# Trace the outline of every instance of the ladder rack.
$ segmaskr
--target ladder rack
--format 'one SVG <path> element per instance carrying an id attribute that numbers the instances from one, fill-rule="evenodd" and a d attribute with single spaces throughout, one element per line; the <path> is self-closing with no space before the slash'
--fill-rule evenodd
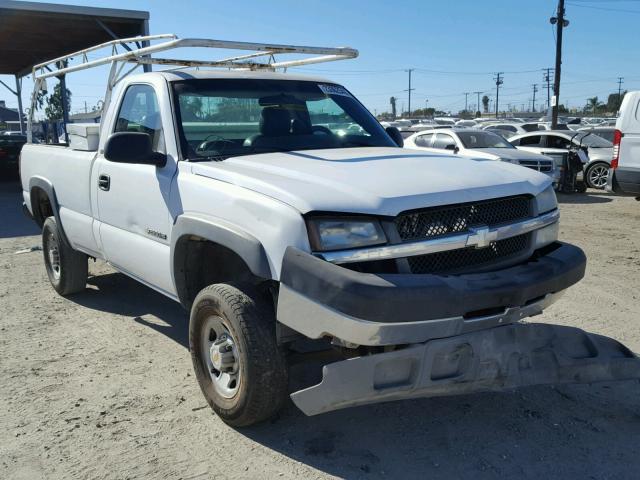
<path id="1" fill-rule="evenodd" d="M 273 70 L 292 67 L 354 58 L 358 57 L 358 50 L 346 47 L 335 48 L 227 41 L 210 39 L 180 38 L 173 34 L 163 34 L 114 40 L 50 60 L 34 66 L 33 71 L 34 79 L 45 79 L 116 62 L 125 62 L 137 64 L 160 65 L 170 65 L 186 67 L 198 66 L 250 70 Z M 218 60 L 172 59 L 151 57 L 152 54 L 182 48 L 199 48 L 224 49 L 252 51 L 251 53 Z M 289 54 L 312 55 L 307 58 L 284 61 L 275 61 L 275 55 Z M 88 53 L 111 47 L 111 55 L 92 60 L 88 58 Z M 266 62 L 249 61 L 260 57 L 268 57 Z M 73 66 L 68 64 L 79 58 L 81 62 Z M 158 40 L 165 40 L 152 46 L 150 42 Z"/>
<path id="2" fill-rule="evenodd" d="M 146 69 L 150 69 L 149 65 L 169 65 L 180 68 L 189 67 L 203 67 L 224 68 L 236 70 L 276 70 L 354 58 L 358 57 L 358 51 L 348 47 L 339 47 L 335 48 L 241 42 L 200 38 L 181 38 L 171 33 L 159 34 L 113 40 L 44 62 L 34 66 L 32 71 L 34 84 L 28 120 L 27 137 L 31 143 L 33 116 L 40 91 L 46 90 L 46 78 L 57 78 L 64 79 L 65 74 L 111 64 L 102 111 L 106 111 L 114 86 L 141 65 Z M 181 48 L 204 48 L 249 51 L 250 53 L 214 60 L 187 60 L 153 57 L 152 54 Z M 89 58 L 89 53 L 110 48 L 110 55 L 93 59 Z M 309 57 L 280 61 L 276 61 L 276 55 L 306 55 Z M 134 64 L 127 72 L 122 72 L 126 64 Z M 66 105 L 66 96 L 63 90 L 63 105 Z"/>
<path id="3" fill-rule="evenodd" d="M 358 50 L 346 47 L 336 48 L 228 41 L 209 39 L 186 38 L 182 39 L 173 34 L 160 34 L 113 40 L 35 65 L 32 70 L 34 86 L 28 120 L 28 136 L 30 141 L 34 114 L 39 92 L 46 89 L 46 78 L 63 78 L 66 74 L 111 64 L 103 107 L 104 112 L 110 100 L 112 90 L 118 82 L 141 65 L 147 69 L 151 65 L 169 65 L 180 68 L 189 67 L 205 67 L 244 70 L 263 70 L 272 71 L 300 66 L 354 58 L 358 57 Z M 152 57 L 153 54 L 182 48 L 201 48 L 249 51 L 250 53 L 214 60 L 179 59 Z M 104 49 L 110 49 L 110 55 L 92 59 L 88 58 L 90 53 Z M 280 61 L 276 61 L 275 55 L 306 55 L 309 57 Z M 134 64 L 131 68 L 122 73 L 126 64 Z"/>

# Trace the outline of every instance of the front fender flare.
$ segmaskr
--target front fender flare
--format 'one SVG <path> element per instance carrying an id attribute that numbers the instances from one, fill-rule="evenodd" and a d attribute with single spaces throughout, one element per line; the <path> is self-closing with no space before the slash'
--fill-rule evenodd
<path id="1" fill-rule="evenodd" d="M 270 280 L 273 277 L 267 256 L 262 244 L 256 237 L 227 221 L 198 214 L 189 213 L 181 215 L 177 218 L 172 229 L 171 237 L 170 256 L 172 260 L 172 277 L 178 296 L 182 299 L 185 294 L 185 280 L 181 278 L 184 274 L 179 267 L 184 259 L 184 253 L 179 247 L 180 240 L 186 237 L 197 236 L 225 247 L 237 254 L 245 263 L 254 276 Z"/>

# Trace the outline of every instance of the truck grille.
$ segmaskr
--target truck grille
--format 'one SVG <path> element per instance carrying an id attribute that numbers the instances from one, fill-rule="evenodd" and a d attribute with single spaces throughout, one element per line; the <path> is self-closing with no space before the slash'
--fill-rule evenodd
<path id="1" fill-rule="evenodd" d="M 516 196 L 497 199 L 431 208 L 423 210 L 402 213 L 396 217 L 395 222 L 400 237 L 403 242 L 427 239 L 444 235 L 468 231 L 469 227 L 482 225 L 491 227 L 502 224 L 514 222 L 531 217 L 531 198 L 526 196 Z"/>
<path id="2" fill-rule="evenodd" d="M 547 173 L 553 171 L 553 160 L 520 160 L 519 165 L 536 170 L 540 172 Z"/>
<path id="3" fill-rule="evenodd" d="M 478 249 L 473 247 L 411 257 L 407 258 L 412 273 L 421 274 L 447 273 L 476 268 L 507 260 L 520 254 L 528 249 L 530 234 L 525 234 L 490 243 L 489 247 Z"/>
<path id="4" fill-rule="evenodd" d="M 471 226 L 494 226 L 516 222 L 532 216 L 532 199 L 527 196 L 516 196 L 477 202 L 438 207 L 417 211 L 402 213 L 394 220 L 402 242 L 425 240 L 445 235 L 467 232 Z M 438 273 L 465 270 L 469 267 L 479 267 L 503 261 L 523 253 L 529 248 L 529 233 L 518 236 L 493 242 L 486 248 L 466 248 L 418 256 L 407 257 L 412 273 Z"/>

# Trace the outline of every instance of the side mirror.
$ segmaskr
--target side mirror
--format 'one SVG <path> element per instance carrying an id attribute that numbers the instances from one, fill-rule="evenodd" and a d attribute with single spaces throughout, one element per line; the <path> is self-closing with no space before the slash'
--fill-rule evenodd
<path id="1" fill-rule="evenodd" d="M 445 147 L 446 150 L 453 151 L 454 153 L 458 153 L 459 149 L 455 144 L 447 144 Z"/>
<path id="2" fill-rule="evenodd" d="M 385 131 L 391 138 L 396 144 L 398 147 L 402 148 L 404 144 L 404 140 L 400 132 L 397 127 L 391 127 L 386 127 Z"/>
<path id="3" fill-rule="evenodd" d="M 163 167 L 166 163 L 166 155 L 158 152 L 154 152 L 152 148 L 152 141 L 151 136 L 145 133 L 133 132 L 119 132 L 111 135 L 107 140 L 104 151 L 104 157 L 110 161 L 120 163 L 143 164 L 154 165 L 158 167 Z"/>

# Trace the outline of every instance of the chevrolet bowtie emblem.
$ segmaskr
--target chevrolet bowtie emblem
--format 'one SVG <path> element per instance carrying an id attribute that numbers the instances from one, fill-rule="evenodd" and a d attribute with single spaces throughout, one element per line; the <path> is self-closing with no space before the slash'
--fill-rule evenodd
<path id="1" fill-rule="evenodd" d="M 469 228 L 469 233 L 467 241 L 467 247 L 484 248 L 489 247 L 491 243 L 497 241 L 497 232 L 490 230 L 490 228 L 486 226 L 480 227 L 473 227 Z"/>

